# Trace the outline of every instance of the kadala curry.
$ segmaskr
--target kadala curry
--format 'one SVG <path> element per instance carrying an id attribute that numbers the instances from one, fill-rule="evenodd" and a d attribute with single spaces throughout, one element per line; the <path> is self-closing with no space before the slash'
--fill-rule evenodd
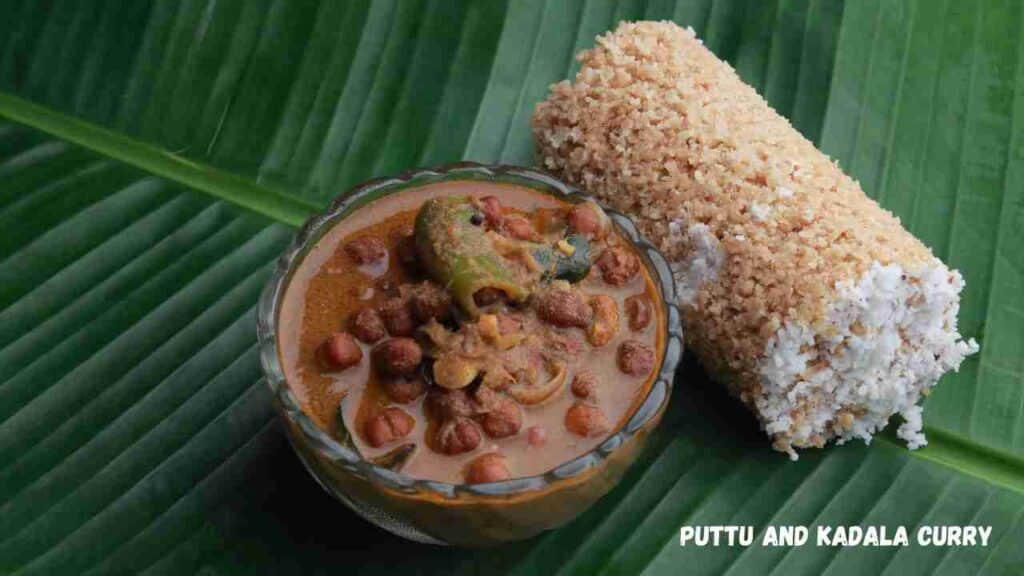
<path id="1" fill-rule="evenodd" d="M 542 473 L 593 449 L 626 421 L 649 389 L 661 360 L 665 320 L 659 292 L 633 245 L 619 233 L 599 206 L 590 202 L 574 203 L 528 188 L 503 183 L 460 181 L 426 185 L 392 194 L 357 209 L 334 226 L 302 261 L 287 289 L 279 318 L 280 354 L 289 385 L 312 420 L 367 459 L 418 478 L 457 483 L 489 482 Z"/>

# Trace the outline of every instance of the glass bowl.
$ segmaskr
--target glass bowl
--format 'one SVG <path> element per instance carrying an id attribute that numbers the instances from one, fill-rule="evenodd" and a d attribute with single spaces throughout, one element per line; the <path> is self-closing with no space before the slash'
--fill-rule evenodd
<path id="1" fill-rule="evenodd" d="M 258 305 L 258 334 L 262 370 L 291 444 L 310 473 L 331 494 L 367 520 L 399 536 L 422 543 L 480 546 L 527 538 L 570 521 L 608 492 L 638 455 L 643 443 L 659 421 L 671 394 L 673 378 L 683 352 L 680 315 L 675 303 L 675 286 L 669 266 L 663 256 L 641 236 L 631 221 L 624 215 L 604 207 L 619 232 L 633 242 L 661 293 L 665 316 L 664 353 L 655 381 L 632 416 L 598 447 L 543 474 L 492 483 L 468 485 L 418 479 L 371 464 L 321 430 L 302 409 L 286 382 L 278 353 L 277 324 L 280 303 L 294 271 L 309 251 L 330 228 L 356 209 L 380 197 L 438 181 L 473 180 L 512 183 L 579 202 L 590 197 L 544 173 L 527 168 L 460 163 L 367 182 L 340 196 L 323 213 L 311 217 L 279 260 Z"/>

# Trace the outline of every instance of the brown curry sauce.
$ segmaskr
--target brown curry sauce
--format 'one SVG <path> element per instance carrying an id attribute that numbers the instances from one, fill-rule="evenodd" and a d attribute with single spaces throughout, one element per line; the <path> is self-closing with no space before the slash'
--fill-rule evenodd
<path id="1" fill-rule="evenodd" d="M 468 465 L 487 453 L 500 453 L 511 478 L 540 474 L 591 450 L 621 426 L 635 410 L 653 382 L 663 351 L 664 318 L 658 289 L 642 264 L 624 283 L 621 274 L 605 274 L 596 263 L 585 278 L 571 287 L 592 303 L 596 294 L 610 295 L 619 316 L 612 339 L 598 348 L 589 342 L 588 328 L 555 326 L 539 317 L 537 300 L 514 306 L 501 303 L 488 307 L 485 312 L 509 313 L 522 319 L 532 338 L 561 338 L 580 343 L 579 351 L 558 357 L 567 367 L 565 384 L 541 404 L 519 405 L 521 421 L 514 434 L 496 438 L 487 434 L 479 418 L 468 419 L 480 435 L 479 445 L 467 452 L 449 455 L 438 448 L 439 417 L 425 408 L 428 396 L 441 390 L 437 384 L 430 385 L 433 391 L 406 403 L 396 403 L 382 390 L 382 376 L 374 365 L 373 344 L 357 341 L 363 356 L 355 365 L 336 372 L 326 370 L 317 350 L 333 334 L 350 329 L 351 318 L 361 310 L 380 307 L 397 296 L 403 284 L 424 282 L 425 275 L 402 263 L 397 245 L 412 227 L 420 207 L 430 198 L 442 196 L 498 197 L 504 216 L 521 215 L 541 230 L 564 218 L 573 205 L 550 195 L 515 185 L 472 181 L 436 183 L 402 191 L 358 208 L 327 232 L 299 265 L 286 291 L 279 316 L 279 350 L 288 383 L 304 409 L 319 426 L 336 437 L 340 431 L 338 413 L 344 397 L 343 419 L 355 447 L 368 459 L 379 457 L 409 443 L 417 446 L 400 471 L 414 477 L 454 483 L 492 479 L 473 477 Z M 412 416 L 413 427 L 402 437 L 378 447 L 370 446 L 364 434 L 368 421 L 392 406 Z M 387 248 L 386 258 L 359 266 L 345 247 L 355 239 L 372 237 L 382 239 Z M 601 432 L 586 436 L 566 421 L 569 411 L 584 412 L 599 411 L 608 423 Z M 612 244 L 638 258 L 631 244 L 610 226 L 606 238 L 592 243 L 591 260 L 597 263 Z M 638 349 L 654 354 L 649 369 L 636 374 L 628 374 L 621 365 L 623 354 L 630 355 Z M 580 399 L 574 378 L 585 369 L 594 376 L 592 397 Z M 650 320 L 638 330 L 637 311 L 650 313 Z M 476 390 L 483 385 L 476 381 L 464 390 Z M 547 353 L 548 342 L 541 340 L 541 349 Z M 422 326 L 414 337 L 423 340 Z"/>

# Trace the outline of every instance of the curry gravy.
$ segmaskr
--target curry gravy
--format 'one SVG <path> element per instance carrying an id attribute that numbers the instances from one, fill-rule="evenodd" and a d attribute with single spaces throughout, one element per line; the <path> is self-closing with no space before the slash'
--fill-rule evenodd
<path id="1" fill-rule="evenodd" d="M 522 406 L 522 424 L 517 434 L 497 439 L 485 436 L 474 450 L 452 456 L 435 450 L 428 436 L 437 428 L 424 411 L 425 394 L 406 404 L 394 404 L 383 392 L 370 355 L 373 345 L 358 341 L 364 355 L 359 363 L 335 374 L 321 369 L 316 350 L 330 335 L 347 329 L 349 318 L 363 308 L 379 306 L 393 294 L 393 287 L 422 279 L 407 272 L 394 249 L 397 239 L 411 228 L 424 201 L 440 196 L 498 197 L 505 210 L 529 216 L 541 209 L 567 210 L 572 205 L 550 195 L 511 184 L 474 181 L 460 181 L 431 184 L 394 193 L 356 209 L 327 232 L 299 264 L 285 292 L 278 320 L 279 352 L 287 381 L 303 409 L 323 429 L 334 436 L 339 433 L 339 408 L 344 397 L 342 416 L 357 449 L 366 458 L 378 457 L 405 443 L 416 443 L 416 451 L 400 471 L 413 477 L 462 484 L 467 463 L 487 452 L 501 452 L 513 477 L 540 474 L 593 449 L 624 424 L 646 394 L 662 361 L 665 320 L 659 292 L 644 265 L 636 276 L 622 285 L 608 285 L 595 268 L 577 286 L 585 294 L 604 293 L 614 298 L 620 314 L 618 331 L 610 342 L 596 349 L 584 339 L 580 352 L 570 362 L 565 386 L 542 404 Z M 577 401 L 568 385 L 583 366 L 597 374 L 596 400 L 612 426 L 602 435 L 583 437 L 571 433 L 565 426 L 566 411 Z M 390 404 L 401 408 L 415 419 L 412 430 L 399 442 L 378 447 L 371 447 L 360 432 L 368 419 Z M 617 365 L 616 352 L 625 340 L 641 341 L 657 352 L 653 370 L 644 376 L 625 374 Z M 389 248 L 386 259 L 369 265 L 356 265 L 342 247 L 353 240 L 368 236 L 382 238 Z M 643 330 L 633 331 L 627 320 L 625 298 L 644 293 L 652 303 L 652 320 Z M 528 443 L 528 429 L 540 427 L 545 435 L 542 445 Z M 580 328 L 566 328 L 567 332 L 584 333 Z"/>

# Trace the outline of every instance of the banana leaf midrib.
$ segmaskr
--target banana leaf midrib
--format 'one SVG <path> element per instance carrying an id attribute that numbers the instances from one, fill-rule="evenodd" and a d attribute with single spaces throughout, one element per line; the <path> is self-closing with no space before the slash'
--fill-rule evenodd
<path id="1" fill-rule="evenodd" d="M 102 155 L 215 197 L 220 198 L 284 224 L 299 226 L 313 213 L 321 209 L 320 205 L 278 189 L 192 160 L 159 147 L 80 119 L 66 115 L 11 95 L 0 92 L 0 116 L 78 145 Z"/>

